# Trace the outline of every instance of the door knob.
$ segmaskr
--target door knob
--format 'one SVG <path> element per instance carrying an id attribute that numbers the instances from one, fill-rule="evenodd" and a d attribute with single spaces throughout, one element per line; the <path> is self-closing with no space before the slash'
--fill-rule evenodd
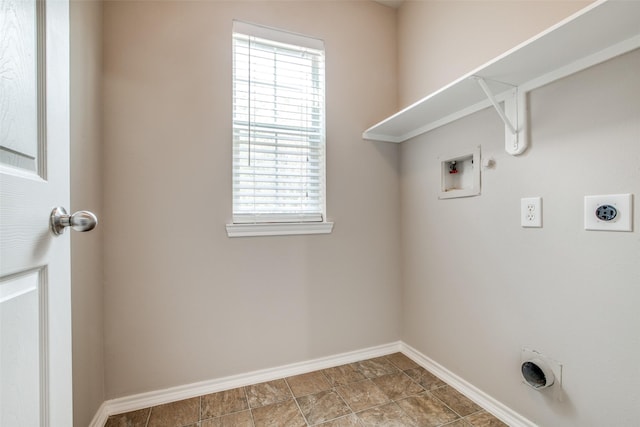
<path id="1" fill-rule="evenodd" d="M 78 211 L 71 215 L 70 216 L 63 207 L 55 207 L 51 213 L 50 222 L 52 231 L 55 235 L 59 235 L 63 234 L 66 227 L 71 227 L 76 231 L 85 232 L 93 230 L 97 224 L 97 217 L 92 213 L 88 211 Z"/>

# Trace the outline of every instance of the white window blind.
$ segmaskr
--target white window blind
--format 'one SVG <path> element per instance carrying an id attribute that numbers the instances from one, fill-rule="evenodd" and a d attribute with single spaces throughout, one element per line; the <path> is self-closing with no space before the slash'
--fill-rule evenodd
<path id="1" fill-rule="evenodd" d="M 233 47 L 233 223 L 255 223 L 324 221 L 325 201 L 325 148 L 324 51 L 322 41 L 294 34 L 234 21 Z"/>

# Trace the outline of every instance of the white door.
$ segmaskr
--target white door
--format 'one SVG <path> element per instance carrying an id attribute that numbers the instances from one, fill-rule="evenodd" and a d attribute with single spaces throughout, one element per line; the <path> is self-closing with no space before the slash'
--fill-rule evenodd
<path id="1" fill-rule="evenodd" d="M 68 0 L 0 0 L 0 427 L 28 427 L 35 426 L 72 427 L 71 331 L 69 233 L 54 237 L 49 228 L 49 216 L 53 207 L 69 205 L 69 79 Z"/>

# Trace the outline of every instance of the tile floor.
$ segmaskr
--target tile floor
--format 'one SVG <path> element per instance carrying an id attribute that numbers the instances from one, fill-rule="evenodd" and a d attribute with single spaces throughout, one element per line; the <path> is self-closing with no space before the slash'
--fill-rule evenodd
<path id="1" fill-rule="evenodd" d="M 364 426 L 451 427 L 496 427 L 504 424 L 401 353 L 394 354 L 286 378 L 215 393 L 113 416 L 108 419 L 105 427 L 297 427 L 313 426 L 334 427 Z"/>

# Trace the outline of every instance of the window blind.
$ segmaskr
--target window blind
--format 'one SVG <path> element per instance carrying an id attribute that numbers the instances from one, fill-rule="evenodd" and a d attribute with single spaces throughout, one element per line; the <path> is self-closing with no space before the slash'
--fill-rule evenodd
<path id="1" fill-rule="evenodd" d="M 325 142 L 324 51 L 321 41 L 289 33 L 243 23 L 235 22 L 233 39 L 233 223 L 299 222 L 323 221 L 325 206 Z"/>

